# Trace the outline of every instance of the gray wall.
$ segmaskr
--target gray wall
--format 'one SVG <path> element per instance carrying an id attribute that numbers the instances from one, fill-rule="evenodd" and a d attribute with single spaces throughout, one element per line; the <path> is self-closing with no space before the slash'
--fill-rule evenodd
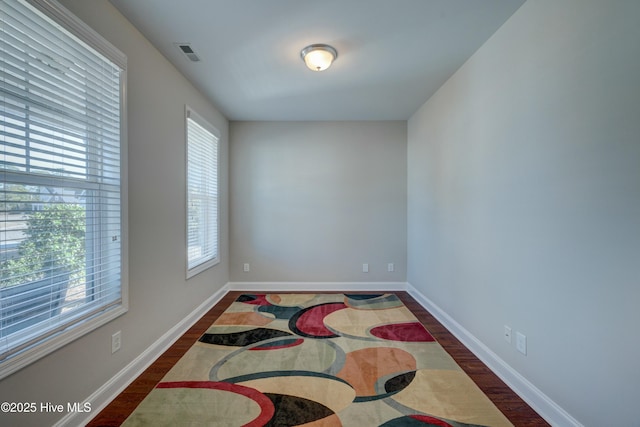
<path id="1" fill-rule="evenodd" d="M 640 320 L 640 36 L 639 1 L 529 0 L 408 122 L 408 281 L 575 418 L 587 426 L 638 425 L 638 397 L 640 393 L 640 341 L 636 335 Z M 524 356 L 501 338 L 506 324 L 528 336 L 528 354 Z"/>
<path id="2" fill-rule="evenodd" d="M 231 277 L 233 281 L 286 281 L 337 282 L 406 281 L 406 121 L 386 122 L 231 122 L 230 170 L 231 202 Z M 370 263 L 370 273 L 362 273 L 362 263 Z M 395 263 L 395 273 L 387 272 L 387 263 Z M 243 272 L 244 262 L 251 263 L 251 272 Z"/>
<path id="3" fill-rule="evenodd" d="M 62 0 L 63 4 L 128 56 L 128 81 L 129 205 L 129 284 L 130 308 L 128 313 L 103 327 L 79 339 L 0 382 L 0 401 L 63 403 L 81 401 L 104 384 L 166 332 L 188 315 L 206 299 L 228 282 L 228 227 L 227 194 L 228 122 L 210 103 L 105 0 Z M 221 215 L 222 219 L 221 264 L 189 280 L 185 281 L 185 161 L 184 104 L 188 104 L 222 132 L 221 157 Z M 38 413 L 34 415 L 0 415 L 2 425 L 50 425 L 62 415 Z M 122 350 L 111 355 L 111 333 L 122 330 Z"/>
<path id="4" fill-rule="evenodd" d="M 230 140 L 227 122 L 106 0 L 62 0 L 63 4 L 129 56 L 129 144 L 130 312 L 0 382 L 0 401 L 74 402 L 88 397 L 227 281 L 407 281 L 586 426 L 637 424 L 640 347 L 636 329 L 640 322 L 640 84 L 640 30 L 636 23 L 640 7 L 636 0 L 529 0 L 407 123 L 400 122 L 232 123 Z M 222 264 L 186 282 L 184 274 L 184 104 L 189 104 L 222 132 Z M 528 336 L 528 354 L 523 356 L 501 338 L 504 323 Z M 61 415 L 2 416 L 2 423 L 14 425 L 49 425 Z M 110 337 L 116 330 L 123 330 L 123 350 L 111 356 Z M 227 197 L 227 161 L 230 157 L 232 200 Z M 242 273 L 243 262 L 251 262 L 252 272 Z M 395 262 L 396 273 L 386 273 L 388 262 Z M 363 262 L 370 263 L 370 274 L 360 272 Z"/>

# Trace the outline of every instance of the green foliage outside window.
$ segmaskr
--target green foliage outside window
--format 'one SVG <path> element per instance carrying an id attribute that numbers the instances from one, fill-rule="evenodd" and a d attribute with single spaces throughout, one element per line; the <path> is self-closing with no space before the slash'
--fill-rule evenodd
<path id="1" fill-rule="evenodd" d="M 18 256 L 0 263 L 0 288 L 38 280 L 52 274 L 59 274 L 64 271 L 74 275 L 83 274 L 85 266 L 85 207 L 75 204 L 54 204 L 45 206 L 42 210 L 30 213 L 27 220 L 26 239 L 21 242 L 18 248 Z"/>

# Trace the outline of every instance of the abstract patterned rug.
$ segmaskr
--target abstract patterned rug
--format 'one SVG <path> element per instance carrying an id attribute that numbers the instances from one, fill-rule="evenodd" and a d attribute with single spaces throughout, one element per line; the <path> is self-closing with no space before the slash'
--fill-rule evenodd
<path id="1" fill-rule="evenodd" d="M 240 296 L 213 324 L 142 402 L 125 422 L 125 426 L 297 426 L 315 427 L 336 426 L 441 426 L 513 426 L 434 339 L 394 294 L 246 294 Z"/>

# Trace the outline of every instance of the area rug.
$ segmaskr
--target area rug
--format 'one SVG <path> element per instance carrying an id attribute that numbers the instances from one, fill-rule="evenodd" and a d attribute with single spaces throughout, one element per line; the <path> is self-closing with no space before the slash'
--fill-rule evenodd
<path id="1" fill-rule="evenodd" d="M 436 341 L 415 317 L 394 294 L 246 294 L 240 296 L 210 327 L 141 403 L 126 421 L 124 426 L 301 426 L 314 427 L 337 426 L 442 426 L 513 426 Z"/>

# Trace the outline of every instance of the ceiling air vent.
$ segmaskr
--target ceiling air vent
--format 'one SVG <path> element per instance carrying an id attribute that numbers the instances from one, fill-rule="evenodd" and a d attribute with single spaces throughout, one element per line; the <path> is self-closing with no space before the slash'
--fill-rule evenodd
<path id="1" fill-rule="evenodd" d="M 189 43 L 175 43 L 176 46 L 185 54 L 188 59 L 194 62 L 196 62 L 200 61 L 200 59 L 194 51 Z"/>

